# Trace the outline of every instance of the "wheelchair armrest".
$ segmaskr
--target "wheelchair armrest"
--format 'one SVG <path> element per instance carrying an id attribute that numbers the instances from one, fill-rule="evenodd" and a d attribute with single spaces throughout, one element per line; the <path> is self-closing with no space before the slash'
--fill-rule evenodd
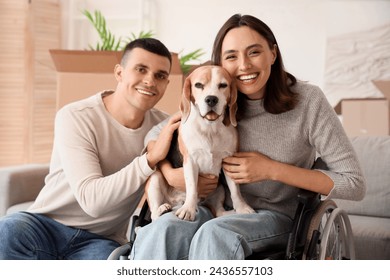
<path id="1" fill-rule="evenodd" d="M 294 222 L 292 230 L 290 234 L 286 251 L 286 259 L 296 259 L 298 254 L 302 251 L 303 246 L 305 245 L 306 237 L 308 231 L 309 225 L 310 220 L 314 213 L 317 207 L 321 201 L 320 198 L 320 194 L 314 192 L 301 189 L 298 194 L 298 206 L 294 218 Z"/>
<path id="2" fill-rule="evenodd" d="M 134 215 L 132 219 L 130 234 L 129 240 L 132 247 L 136 237 L 136 228 L 138 227 L 142 227 L 150 223 L 151 222 L 150 215 L 150 211 L 147 201 L 146 199 L 140 211 L 139 215 Z"/>
<path id="3" fill-rule="evenodd" d="M 313 192 L 308 190 L 300 189 L 299 193 L 298 194 L 298 201 L 299 203 L 304 205 L 307 209 L 312 209 L 318 206 L 320 199 L 321 195 L 318 193 Z M 327 164 L 323 161 L 321 157 L 318 157 L 314 162 L 314 163 L 311 169 L 315 169 L 328 170 L 328 168 Z"/>
<path id="4" fill-rule="evenodd" d="M 302 189 L 301 189 L 298 194 L 298 201 L 299 203 L 304 205 L 305 207 L 306 208 L 311 209 L 316 207 L 320 201 L 320 195 L 321 194 L 310 191 Z"/>

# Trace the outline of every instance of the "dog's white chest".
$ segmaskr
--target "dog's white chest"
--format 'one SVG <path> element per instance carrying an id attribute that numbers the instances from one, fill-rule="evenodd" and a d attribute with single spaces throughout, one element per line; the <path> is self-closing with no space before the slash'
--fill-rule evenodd
<path id="1" fill-rule="evenodd" d="M 199 168 L 199 172 L 205 174 L 210 174 L 219 175 L 221 168 L 222 163 L 222 159 L 233 154 L 234 153 L 229 153 L 225 151 L 217 152 L 213 151 L 212 153 L 206 150 L 202 150 L 198 149 L 200 150 L 195 150 L 190 154 L 191 158 L 194 162 Z"/>
<path id="2" fill-rule="evenodd" d="M 197 165 L 200 173 L 207 174 L 213 174 L 218 175 L 220 172 L 223 158 L 230 156 L 237 150 L 237 131 L 231 126 L 227 127 L 222 124 L 213 124 L 208 127 L 196 127 L 197 125 L 191 125 L 187 124 L 182 127 L 183 131 L 182 136 L 184 142 L 188 153 L 189 160 L 191 160 L 193 164 Z"/>

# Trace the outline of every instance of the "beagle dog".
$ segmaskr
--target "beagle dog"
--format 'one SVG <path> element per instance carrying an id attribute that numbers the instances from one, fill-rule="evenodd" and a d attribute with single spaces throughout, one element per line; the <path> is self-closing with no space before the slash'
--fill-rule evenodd
<path id="1" fill-rule="evenodd" d="M 181 123 L 178 129 L 177 144 L 173 139 L 170 151 L 167 157 L 175 167 L 181 166 L 181 160 L 185 178 L 186 190 L 185 194 L 168 185 L 161 172 L 157 171 L 151 176 L 147 190 L 147 198 L 151 213 L 152 222 L 165 212 L 171 211 L 173 207 L 181 205 L 175 212 L 176 216 L 185 220 L 194 220 L 199 200 L 197 191 L 198 177 L 200 173 L 218 176 L 221 171 L 223 158 L 233 155 L 238 147 L 238 137 L 236 129 L 237 90 L 228 72 L 220 66 L 202 66 L 193 71 L 186 79 L 184 83 L 180 109 L 182 113 Z M 234 208 L 237 213 L 253 213 L 254 211 L 243 199 L 236 183 L 225 174 L 226 181 L 230 191 Z M 204 200 L 204 204 L 211 208 L 216 217 L 226 214 L 222 204 L 226 193 L 220 182 L 218 188 Z"/>

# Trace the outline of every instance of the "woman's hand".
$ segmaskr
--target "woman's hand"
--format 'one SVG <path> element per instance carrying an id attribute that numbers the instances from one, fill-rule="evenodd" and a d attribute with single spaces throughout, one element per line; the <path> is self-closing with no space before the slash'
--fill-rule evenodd
<path id="1" fill-rule="evenodd" d="M 164 160 L 158 165 L 169 185 L 181 191 L 185 192 L 185 188 L 184 169 L 182 168 L 173 168 L 168 160 Z M 198 175 L 198 195 L 202 198 L 206 197 L 216 189 L 218 182 L 218 177 L 213 175 L 203 174 Z"/>
<path id="2" fill-rule="evenodd" d="M 218 185 L 218 176 L 213 175 L 209 174 L 200 174 L 198 178 L 198 193 L 199 197 L 204 198 L 211 194 L 217 187 Z"/>
<path id="3" fill-rule="evenodd" d="M 272 169 L 274 161 L 262 154 L 255 152 L 237 152 L 233 156 L 225 158 L 222 166 L 227 175 L 237 184 L 250 183 L 270 179 L 272 179 Z"/>
<path id="4" fill-rule="evenodd" d="M 184 172 L 182 167 L 180 168 L 173 168 L 171 164 L 168 160 L 164 160 L 159 163 L 159 168 L 168 184 L 169 185 L 181 191 L 185 191 Z"/>
<path id="5" fill-rule="evenodd" d="M 317 170 L 313 170 L 302 168 L 292 165 L 275 161 L 264 155 L 256 152 L 239 152 L 230 157 L 223 159 L 223 168 L 228 176 L 232 178 L 234 182 L 239 184 L 256 182 L 264 180 L 272 180 L 281 182 L 288 185 L 328 195 L 332 189 L 334 184 L 330 177 L 323 173 Z"/>

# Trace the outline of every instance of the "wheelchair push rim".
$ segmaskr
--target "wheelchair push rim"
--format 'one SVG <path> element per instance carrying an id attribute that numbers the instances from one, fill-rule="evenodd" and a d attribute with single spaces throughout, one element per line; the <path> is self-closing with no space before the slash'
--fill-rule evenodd
<path id="1" fill-rule="evenodd" d="M 309 227 L 306 244 L 304 250 L 303 259 L 335 260 L 354 259 L 355 257 L 353 239 L 351 227 L 347 214 L 342 209 L 338 208 L 335 202 L 331 200 L 326 200 L 321 202 L 321 203 L 313 217 Z"/>

